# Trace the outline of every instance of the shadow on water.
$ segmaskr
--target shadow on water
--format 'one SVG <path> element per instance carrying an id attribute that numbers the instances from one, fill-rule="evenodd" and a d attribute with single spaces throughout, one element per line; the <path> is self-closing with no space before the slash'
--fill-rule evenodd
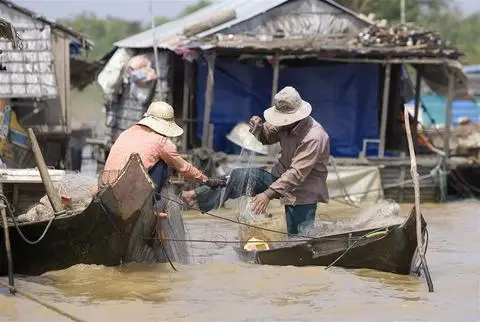
<path id="1" fill-rule="evenodd" d="M 75 297 L 87 302 L 98 301 L 113 301 L 142 300 L 148 302 L 163 303 L 171 292 L 173 287 L 179 287 L 183 284 L 188 283 L 188 274 L 176 274 L 168 264 L 140 264 L 135 263 L 121 266 L 122 267 L 108 267 L 89 265 L 77 265 L 65 270 L 47 273 L 39 277 L 27 278 L 29 281 L 51 287 L 66 297 Z M 177 267 L 183 271 L 189 267 L 176 264 Z"/>

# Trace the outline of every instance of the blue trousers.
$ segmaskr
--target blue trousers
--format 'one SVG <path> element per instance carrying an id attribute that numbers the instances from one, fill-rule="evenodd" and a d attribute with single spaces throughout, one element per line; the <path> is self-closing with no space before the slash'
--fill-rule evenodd
<path id="1" fill-rule="evenodd" d="M 264 170 L 257 168 L 238 168 L 231 171 L 227 187 L 225 189 L 224 200 L 235 199 L 247 195 L 256 195 L 263 192 L 268 189 L 271 184 L 279 178 Z M 290 234 L 298 234 L 300 226 L 313 224 L 317 207 L 317 204 L 305 204 L 301 205 L 286 205 L 285 208 L 287 231 Z M 219 207 L 222 189 L 220 188 L 213 189 L 204 185 L 202 185 L 195 189 L 196 197 L 197 202 L 201 211 L 206 212 L 210 211 Z"/>

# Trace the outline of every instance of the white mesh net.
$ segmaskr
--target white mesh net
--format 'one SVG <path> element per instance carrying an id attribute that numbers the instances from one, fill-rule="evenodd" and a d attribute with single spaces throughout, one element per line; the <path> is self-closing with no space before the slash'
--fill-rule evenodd
<path id="1" fill-rule="evenodd" d="M 93 197 L 93 189 L 97 182 L 97 177 L 86 176 L 76 172 L 71 172 L 65 174 L 60 180 L 54 183 L 54 187 L 62 198 L 63 203 L 67 211 L 81 212 L 89 205 Z M 54 216 L 54 210 L 46 194 L 41 199 L 24 214 L 19 215 L 17 219 L 20 222 L 31 222 L 50 219 Z"/>

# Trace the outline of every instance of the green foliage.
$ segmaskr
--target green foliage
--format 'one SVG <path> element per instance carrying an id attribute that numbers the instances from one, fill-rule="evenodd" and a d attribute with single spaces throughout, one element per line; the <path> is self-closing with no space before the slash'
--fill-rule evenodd
<path id="1" fill-rule="evenodd" d="M 72 19 L 63 21 L 61 23 L 65 24 L 77 31 L 85 34 L 93 40 L 95 44 L 94 50 L 90 54 L 92 58 L 96 59 L 100 58 L 105 54 L 112 49 L 112 44 L 131 35 L 141 32 L 144 28 L 140 22 L 136 21 L 128 21 L 123 19 L 111 17 L 101 18 L 90 12 L 83 12 Z"/>
<path id="2" fill-rule="evenodd" d="M 75 30 L 85 34 L 91 38 L 94 42 L 95 46 L 91 54 L 92 58 L 96 59 L 100 58 L 112 49 L 113 43 L 151 28 L 151 21 L 129 21 L 124 19 L 113 17 L 101 18 L 90 12 L 84 12 L 70 19 L 61 21 L 61 23 L 73 28 Z M 211 4 L 211 1 L 205 0 L 200 0 L 195 3 L 184 8 L 174 19 L 188 15 Z M 170 22 L 173 19 L 163 16 L 159 16 L 154 18 L 156 26 Z"/>

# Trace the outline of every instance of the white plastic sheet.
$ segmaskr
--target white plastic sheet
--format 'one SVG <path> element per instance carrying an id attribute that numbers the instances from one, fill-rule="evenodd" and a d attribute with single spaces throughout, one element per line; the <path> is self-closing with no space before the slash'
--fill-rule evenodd
<path id="1" fill-rule="evenodd" d="M 350 202 L 350 198 L 354 203 L 367 202 L 372 202 L 383 198 L 383 192 L 381 178 L 379 168 L 375 166 L 338 166 L 336 167 L 329 167 L 329 171 L 327 179 L 327 184 L 329 191 L 330 199 L 335 200 L 335 199 Z"/>

